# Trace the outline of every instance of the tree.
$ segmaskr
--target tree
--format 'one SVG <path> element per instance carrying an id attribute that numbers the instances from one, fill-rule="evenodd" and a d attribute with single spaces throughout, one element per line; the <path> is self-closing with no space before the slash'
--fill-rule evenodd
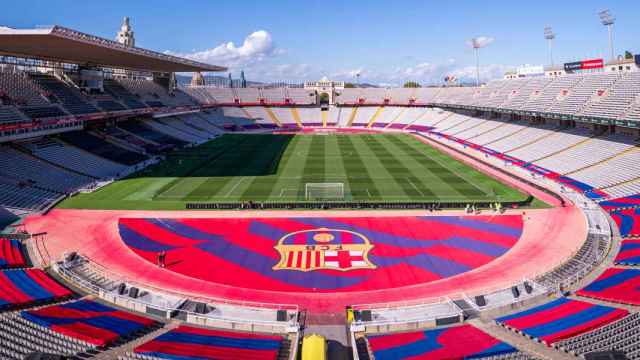
<path id="1" fill-rule="evenodd" d="M 406 88 L 420 88 L 421 86 L 420 84 L 414 81 L 408 81 L 404 83 L 403 87 Z"/>
<path id="2" fill-rule="evenodd" d="M 627 59 L 633 59 L 634 57 L 634 55 L 629 51 L 625 51 L 625 55 L 624 58 Z"/>
<path id="3" fill-rule="evenodd" d="M 347 83 L 349 82 L 345 83 L 344 87 L 347 88 L 356 88 L 356 85 L 352 83 Z"/>
<path id="4" fill-rule="evenodd" d="M 319 95 L 319 100 L 320 104 L 328 104 L 330 99 L 330 97 L 328 93 L 324 92 Z"/>

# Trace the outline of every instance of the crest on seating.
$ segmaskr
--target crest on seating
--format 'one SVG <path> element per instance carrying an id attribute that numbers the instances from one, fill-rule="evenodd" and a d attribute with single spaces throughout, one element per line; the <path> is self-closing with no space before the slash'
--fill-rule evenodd
<path id="1" fill-rule="evenodd" d="M 325 269 L 344 271 L 363 269 L 376 269 L 375 265 L 370 262 L 367 255 L 373 246 L 365 236 L 356 232 L 347 230 L 323 228 L 299 231 L 290 233 L 280 239 L 275 247 L 280 255 L 280 261 L 274 266 L 272 270 L 296 270 L 304 272 Z"/>

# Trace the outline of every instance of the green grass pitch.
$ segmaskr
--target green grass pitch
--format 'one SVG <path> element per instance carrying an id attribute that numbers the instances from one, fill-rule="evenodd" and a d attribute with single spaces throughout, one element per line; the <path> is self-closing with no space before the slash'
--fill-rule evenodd
<path id="1" fill-rule="evenodd" d="M 66 208 L 116 209 L 184 209 L 187 202 L 215 202 L 264 201 L 277 202 L 306 201 L 305 183 L 344 183 L 345 200 L 398 202 L 413 201 L 469 202 L 478 201 L 517 201 L 526 199 L 527 195 L 477 171 L 407 134 L 292 135 L 248 134 L 228 134 L 200 146 L 177 151 L 169 155 L 167 160 L 89 194 L 80 194 L 64 201 L 59 207 Z"/>

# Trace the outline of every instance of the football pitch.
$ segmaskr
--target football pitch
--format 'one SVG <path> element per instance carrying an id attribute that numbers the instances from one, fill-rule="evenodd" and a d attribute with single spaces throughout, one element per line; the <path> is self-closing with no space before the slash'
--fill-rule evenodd
<path id="1" fill-rule="evenodd" d="M 184 209 L 187 203 L 225 203 L 249 201 L 290 202 L 310 201 L 305 184 L 322 183 L 342 184 L 343 201 L 399 202 L 432 202 L 523 201 L 529 196 L 501 183 L 406 134 L 334 134 L 324 135 L 228 134 L 196 147 L 179 150 L 168 155 L 166 160 L 92 193 L 77 195 L 66 200 L 59 206 L 65 208 L 116 209 Z"/>

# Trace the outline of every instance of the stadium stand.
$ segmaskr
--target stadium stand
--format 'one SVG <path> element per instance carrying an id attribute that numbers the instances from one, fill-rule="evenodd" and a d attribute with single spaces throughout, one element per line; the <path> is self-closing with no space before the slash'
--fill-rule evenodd
<path id="1" fill-rule="evenodd" d="M 27 263 L 25 255 L 25 249 L 24 249 L 21 241 L 16 239 L 0 239 L 0 269 L 26 267 Z"/>
<path id="2" fill-rule="evenodd" d="M 128 91 L 124 86 L 114 80 L 110 79 L 105 79 L 103 83 L 104 89 L 106 93 L 108 93 L 116 99 L 118 99 L 130 109 L 140 109 L 148 107 L 139 100 L 139 96 L 137 96 Z"/>
<path id="3" fill-rule="evenodd" d="M 4 207 L 0 206 L 0 231 L 6 227 L 6 226 L 11 224 L 19 219 L 19 217 L 11 211 L 10 211 Z"/>
<path id="4" fill-rule="evenodd" d="M 148 126 L 148 122 L 127 121 L 118 123 L 118 127 L 135 135 L 155 144 L 168 146 L 171 145 L 180 147 L 188 144 L 188 142 L 171 136 L 161 132 L 159 132 Z"/>
<path id="5" fill-rule="evenodd" d="M 368 341 L 372 352 L 376 360 L 413 358 L 444 359 L 478 358 L 504 359 L 517 358 L 517 349 L 505 343 L 498 340 L 470 325 L 452 327 L 414 332 L 369 336 Z"/>
<path id="6" fill-rule="evenodd" d="M 550 344 L 579 335 L 610 323 L 627 315 L 628 311 L 600 305 L 596 305 L 585 302 L 561 298 L 525 311 L 495 319 L 498 324 L 533 338 L 539 339 L 545 343 Z"/>
<path id="7" fill-rule="evenodd" d="M 636 237 L 640 236 L 640 208 L 633 208 L 631 209 L 624 209 L 611 212 L 611 216 L 614 220 L 618 226 L 620 233 L 622 237 Z"/>
<path id="8" fill-rule="evenodd" d="M 615 263 L 619 265 L 631 266 L 640 265 L 640 240 L 623 240 L 621 244 L 620 250 L 615 259 Z"/>
<path id="9" fill-rule="evenodd" d="M 32 73 L 30 75 L 33 80 L 57 99 L 69 113 L 76 115 L 99 113 L 98 109 L 86 101 L 80 93 L 56 78 L 55 76 L 39 73 Z"/>
<path id="10" fill-rule="evenodd" d="M 43 189 L 60 193 L 68 193 L 92 183 L 94 179 L 78 174 L 72 173 L 61 168 L 52 165 L 27 154 L 10 147 L 2 147 L 0 150 L 0 176 L 4 176 L 8 179 L 15 179 L 21 182 L 26 182 L 33 186 L 37 186 Z"/>
<path id="11" fill-rule="evenodd" d="M 104 346 L 114 343 L 118 340 L 136 335 L 148 328 L 159 325 L 156 321 L 116 309 L 90 300 L 79 300 L 59 305 L 54 305 L 34 310 L 21 311 L 20 316 L 32 323 L 52 330 L 57 333 L 97 346 Z"/>
<path id="12" fill-rule="evenodd" d="M 146 358 L 159 359 L 192 358 L 227 360 L 248 360 L 253 359 L 276 360 L 285 344 L 282 336 L 266 335 L 199 328 L 187 326 L 181 326 L 177 328 L 135 348 L 134 353 L 127 358 L 136 360 L 136 355 L 142 355 Z"/>
<path id="13" fill-rule="evenodd" d="M 123 149 L 87 132 L 77 131 L 73 132 L 67 132 L 60 135 L 61 140 L 69 144 L 106 159 L 125 165 L 135 165 L 147 159 L 144 155 Z"/>
<path id="14" fill-rule="evenodd" d="M 297 88 L 286 88 L 286 97 L 289 101 L 289 103 L 299 105 L 316 105 L 316 93 L 312 90 Z"/>
<path id="15" fill-rule="evenodd" d="M 616 350 L 625 352 L 626 358 L 631 359 L 636 359 L 640 354 L 640 314 L 633 313 L 617 321 L 604 326 L 584 334 L 556 343 L 556 347 L 565 351 L 582 357 L 586 354 L 599 351 L 607 351 Z"/>
<path id="16" fill-rule="evenodd" d="M 636 269 L 627 269 L 609 268 L 600 277 L 590 284 L 576 293 L 579 295 L 612 302 L 636 305 L 640 305 L 640 292 L 639 288 L 640 282 L 640 270 Z"/>
<path id="17" fill-rule="evenodd" d="M 96 178 L 111 178 L 126 170 L 126 166 L 114 162 L 94 155 L 88 152 L 63 143 L 53 139 L 42 139 L 24 144 L 35 156 L 39 158 L 55 164 L 66 169 L 69 169 Z"/>
<path id="18" fill-rule="evenodd" d="M 72 296 L 72 292 L 65 288 L 59 284 L 40 269 L 26 269 L 22 270 L 5 270 L 0 272 L 0 310 L 5 310 L 32 305 L 42 304 L 50 302 L 63 300 Z"/>

